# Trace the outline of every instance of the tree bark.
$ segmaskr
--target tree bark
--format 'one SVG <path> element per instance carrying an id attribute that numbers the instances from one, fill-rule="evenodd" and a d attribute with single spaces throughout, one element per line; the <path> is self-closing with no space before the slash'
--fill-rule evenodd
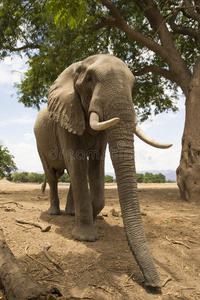
<path id="1" fill-rule="evenodd" d="M 196 202 L 200 203 L 200 182 L 199 178 L 200 174 L 200 124 L 199 120 L 200 116 L 200 56 L 195 65 L 192 78 L 188 90 L 188 95 L 186 98 L 186 115 L 184 131 L 182 139 L 182 151 L 181 155 L 180 164 L 177 170 L 177 181 L 180 191 L 181 197 L 183 200 Z"/>
<path id="2" fill-rule="evenodd" d="M 0 228 L 0 280 L 5 292 L 7 300 L 18 300 L 16 299 L 24 300 L 45 300 L 50 293 L 45 288 L 40 285 L 24 271 L 20 267 L 13 254 L 7 245 L 4 236 L 2 228 Z M 52 299 L 56 299 L 52 294 Z"/>

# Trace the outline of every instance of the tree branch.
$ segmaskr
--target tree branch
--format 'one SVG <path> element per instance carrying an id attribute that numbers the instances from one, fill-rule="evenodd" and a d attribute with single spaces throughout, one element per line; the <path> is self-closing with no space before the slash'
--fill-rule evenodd
<path id="1" fill-rule="evenodd" d="M 134 75 L 135 76 L 141 76 L 151 72 L 161 76 L 169 80 L 174 82 L 175 81 L 173 76 L 172 76 L 170 72 L 155 65 L 148 65 L 150 66 L 145 66 L 144 68 L 139 71 L 136 71 L 132 70 L 132 72 Z"/>
<path id="2" fill-rule="evenodd" d="M 200 0 L 194 0 L 195 5 L 199 7 L 196 8 L 197 13 L 200 14 Z"/>
<path id="3" fill-rule="evenodd" d="M 28 49 L 40 49 L 41 46 L 36 44 L 28 44 L 17 48 L 10 46 L 9 46 L 4 49 L 10 50 L 11 52 L 15 52 Z"/>
<path id="4" fill-rule="evenodd" d="M 163 46 L 168 48 L 170 47 L 171 49 L 175 48 L 174 43 L 165 22 L 166 21 L 162 16 L 154 0 L 145 0 L 141 1 L 139 0 L 135 0 L 141 12 L 145 15 L 148 20 L 151 27 L 155 32 L 152 39 L 153 39 L 156 34 L 158 34 L 160 39 Z"/>
<path id="5" fill-rule="evenodd" d="M 165 59 L 167 55 L 163 47 L 157 43 L 146 37 L 133 29 L 124 21 L 116 7 L 111 1 L 107 0 L 101 0 L 102 4 L 109 9 L 112 14 L 114 18 L 115 19 L 109 18 L 103 18 L 101 22 L 97 24 L 95 28 L 101 28 L 104 26 L 109 25 L 113 25 L 117 27 L 125 33 L 133 40 L 137 42 L 142 44 L 157 54 L 165 61 Z"/>
<path id="6" fill-rule="evenodd" d="M 181 26 L 176 24 L 175 21 L 179 11 L 179 9 L 176 9 L 173 13 L 173 14 L 169 21 L 169 24 L 174 33 L 178 33 L 180 34 L 187 35 L 195 39 L 200 42 L 200 34 L 199 30 L 194 30 L 196 29 Z"/>
<path id="7" fill-rule="evenodd" d="M 114 18 L 110 18 L 102 17 L 101 22 L 95 25 L 94 29 L 97 30 L 98 30 L 108 25 L 112 25 L 116 26 L 116 22 L 117 23 L 115 19 Z"/>
<path id="8" fill-rule="evenodd" d="M 188 1 L 190 0 L 183 0 L 183 1 L 185 5 L 186 7 L 187 5 L 187 9 L 191 17 L 199 23 L 200 26 L 200 15 L 196 13 L 193 9 L 193 7 L 196 7 L 194 6 L 192 7 L 190 2 Z"/>
<path id="9" fill-rule="evenodd" d="M 200 78 L 200 56 L 199 56 L 195 63 L 193 70 L 193 83 L 195 86 L 199 86 Z"/>
<path id="10" fill-rule="evenodd" d="M 125 21 L 121 16 L 118 10 L 114 4 L 109 0 L 101 0 L 102 4 L 110 11 L 114 18 L 104 18 L 97 26 L 97 28 L 105 26 L 111 24 L 117 27 L 133 40 L 141 44 L 149 49 L 159 56 L 169 67 L 169 71 L 160 69 L 155 69 L 156 73 L 165 77 L 166 78 L 176 82 L 179 86 L 180 85 L 185 94 L 187 94 L 187 87 L 191 77 L 191 74 L 185 62 L 176 48 L 170 32 L 169 31 L 166 25 L 166 21 L 162 16 L 154 0 L 134 0 L 138 7 L 148 20 L 150 25 L 155 32 L 158 33 L 161 43 L 161 45 L 151 39 L 136 31 L 128 25 Z"/>
<path id="11" fill-rule="evenodd" d="M 116 7 L 111 1 L 107 0 L 103 0 L 101 1 L 103 5 L 107 7 L 115 18 L 115 19 L 119 21 L 123 21 L 123 19 L 120 14 L 117 8 Z"/>
<path id="12" fill-rule="evenodd" d="M 138 6 L 141 11 L 146 17 L 148 20 L 150 25 L 155 32 L 158 33 L 161 43 L 166 55 L 167 56 L 163 57 L 158 53 L 164 62 L 166 62 L 169 68 L 169 71 L 173 77 L 175 82 L 181 87 L 185 94 L 187 94 L 187 89 L 184 87 L 188 86 L 188 82 L 190 81 L 191 75 L 190 71 L 187 66 L 184 60 L 181 56 L 176 47 L 168 28 L 167 28 L 165 20 L 162 16 L 157 6 L 156 1 L 152 0 L 135 0 L 135 2 Z"/>

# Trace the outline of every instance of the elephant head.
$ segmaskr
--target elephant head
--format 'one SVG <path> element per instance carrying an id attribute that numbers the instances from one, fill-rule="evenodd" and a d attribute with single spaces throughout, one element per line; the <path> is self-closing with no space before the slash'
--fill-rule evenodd
<path id="1" fill-rule="evenodd" d="M 132 100 L 132 90 L 134 82 L 134 76 L 125 64 L 119 59 L 111 55 L 103 54 L 101 55 L 95 55 L 74 64 L 69 67 L 59 76 L 50 89 L 48 100 L 48 109 L 52 118 L 62 127 L 74 134 L 81 135 L 89 126 L 95 131 L 106 130 L 110 153 L 116 175 L 119 197 L 122 213 L 125 231 L 130 248 L 144 276 L 146 285 L 156 287 L 160 287 L 160 281 L 149 249 L 146 240 L 141 217 L 138 199 L 134 154 L 133 138 L 135 133 L 144 141 L 158 148 L 167 148 L 171 146 L 170 144 L 161 144 L 148 137 L 138 126 L 135 112 Z"/>

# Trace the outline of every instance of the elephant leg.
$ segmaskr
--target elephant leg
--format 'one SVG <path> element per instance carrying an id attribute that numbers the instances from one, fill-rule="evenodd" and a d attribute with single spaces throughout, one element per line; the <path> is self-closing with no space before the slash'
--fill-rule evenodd
<path id="1" fill-rule="evenodd" d="M 71 183 L 73 188 L 72 191 L 74 201 L 75 209 L 75 226 L 72 232 L 72 236 L 76 239 L 82 241 L 90 241 L 90 242 L 94 241 L 98 238 L 93 222 L 93 211 L 88 188 L 87 173 L 87 159 L 85 154 L 85 159 L 80 159 L 78 160 L 75 158 L 69 161 L 68 162 L 68 167 L 70 175 Z"/>
<path id="2" fill-rule="evenodd" d="M 66 214 L 73 216 L 75 215 L 75 210 L 73 196 L 72 190 L 72 186 L 70 183 L 70 186 L 67 197 L 67 201 L 65 209 Z"/>
<path id="3" fill-rule="evenodd" d="M 56 174 L 56 173 L 53 169 L 51 173 L 52 174 L 46 174 L 47 178 L 50 188 L 50 206 L 48 210 L 48 213 L 52 215 L 58 215 L 60 214 L 60 210 L 58 194 L 58 186 L 57 188 L 58 180 Z"/>
<path id="4" fill-rule="evenodd" d="M 60 210 L 58 194 L 58 188 L 57 186 L 58 182 L 58 178 L 56 170 L 52 169 L 42 152 L 38 149 L 39 155 L 40 155 L 44 170 L 46 177 L 50 187 L 50 206 L 47 212 L 52 215 L 58 215 L 60 214 Z"/>
<path id="5" fill-rule="evenodd" d="M 56 215 L 60 214 L 59 200 L 58 195 L 58 190 L 57 186 L 58 182 L 58 175 L 57 171 L 52 168 L 48 162 L 45 155 L 44 155 L 42 151 L 38 148 L 38 150 L 43 166 L 44 171 L 50 187 L 50 206 L 47 212 L 52 215 Z"/>
<path id="6" fill-rule="evenodd" d="M 91 152 L 89 156 L 89 162 L 88 173 L 90 188 L 90 198 L 92 203 L 93 209 L 93 218 L 95 219 L 97 215 L 101 212 L 105 205 L 105 201 L 104 182 L 104 163 L 105 149 L 102 149 L 98 152 Z"/>

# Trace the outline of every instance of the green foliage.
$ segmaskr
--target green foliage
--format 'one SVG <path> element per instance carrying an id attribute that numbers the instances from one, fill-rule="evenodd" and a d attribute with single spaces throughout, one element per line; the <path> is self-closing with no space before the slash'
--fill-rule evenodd
<path id="1" fill-rule="evenodd" d="M 140 173 L 136 173 L 137 182 L 139 183 L 143 183 L 144 178 L 144 174 Z"/>
<path id="2" fill-rule="evenodd" d="M 32 172 L 28 174 L 28 182 L 37 183 L 42 183 L 44 180 L 44 174 L 40 174 Z"/>
<path id="3" fill-rule="evenodd" d="M 12 181 L 15 182 L 28 182 L 28 172 L 22 172 L 20 173 L 16 172 L 13 174 L 13 178 Z"/>
<path id="4" fill-rule="evenodd" d="M 88 17 L 87 25 L 79 27 L 78 29 L 70 29 L 69 26 L 61 27 L 60 26 L 56 27 L 54 21 L 54 16 L 47 10 L 41 21 L 43 24 L 43 36 L 37 40 L 38 50 L 32 52 L 32 56 L 28 51 L 29 58 L 28 63 L 28 70 L 24 75 L 21 83 L 17 84 L 19 101 L 23 103 L 26 107 L 35 107 L 39 109 L 41 103 L 45 103 L 47 100 L 48 89 L 52 83 L 65 68 L 74 62 L 85 59 L 88 56 L 98 53 L 108 53 L 108 46 L 106 41 L 100 37 L 102 32 L 91 31 L 89 27 L 94 25 L 94 20 Z M 20 50 L 23 51 L 27 54 L 26 50 Z M 7 55 L 11 52 L 7 51 Z"/>
<path id="5" fill-rule="evenodd" d="M 160 183 L 165 183 L 166 179 L 164 175 L 161 173 L 155 175 L 154 176 L 155 180 L 154 178 L 155 181 L 153 182 Z"/>
<path id="6" fill-rule="evenodd" d="M 143 183 L 165 183 L 165 177 L 162 173 L 156 174 L 155 175 L 151 173 L 147 172 L 146 172 L 143 179 Z"/>
<path id="7" fill-rule="evenodd" d="M 12 181 L 15 182 L 27 182 L 38 183 L 42 183 L 44 180 L 44 174 L 40 174 L 32 172 L 30 173 L 26 172 L 22 172 L 20 173 L 16 172 L 13 174 Z"/>
<path id="8" fill-rule="evenodd" d="M 55 16 L 55 22 L 56 26 L 59 26 L 64 27 L 67 23 L 71 29 L 76 28 L 79 24 L 83 25 L 85 21 L 87 13 L 88 3 L 88 1 L 76 0 L 67 0 L 69 1 L 63 0 L 51 0 L 49 1 L 48 1 L 46 6 L 47 10 L 50 10 Z"/>
<path id="9" fill-rule="evenodd" d="M 4 0 L 0 2 L 0 26 L 1 30 L 0 43 L 0 50 L 1 48 L 0 58 L 3 58 L 13 52 L 20 54 L 25 53 L 30 57 L 30 54 L 32 54 L 32 50 L 39 49 L 41 44 L 45 42 L 45 37 L 43 34 L 43 32 L 47 31 L 50 16 L 47 13 L 45 6 L 46 0 L 41 1 L 29 0 L 31 1 L 19 0 Z M 53 15 L 51 18 L 53 19 Z"/>
<path id="10" fill-rule="evenodd" d="M 1 179 L 6 176 L 9 178 L 11 173 L 12 172 L 16 170 L 17 168 L 14 162 L 14 156 L 10 154 L 10 153 L 7 147 L 5 147 L 2 145 L 0 145 L 0 179 Z"/>
<path id="11" fill-rule="evenodd" d="M 109 175 L 105 175 L 105 183 L 113 183 L 114 182 L 114 178 L 113 177 Z"/>
<path id="12" fill-rule="evenodd" d="M 149 65 L 155 65 L 168 71 L 168 67 L 157 54 L 150 51 L 144 46 L 136 42 L 115 26 L 110 25 L 97 29 L 96 25 L 100 23 L 103 17 L 114 18 L 110 11 L 102 5 L 102 1 L 80 0 L 28 0 L 1 0 L 0 5 L 0 26 L 1 30 L 0 43 L 0 58 L 2 59 L 13 53 L 27 56 L 28 71 L 23 76 L 21 83 L 17 84 L 19 101 L 26 106 L 39 108 L 41 103 L 46 102 L 48 89 L 57 76 L 68 66 L 72 63 L 83 59 L 92 54 L 110 52 L 125 61 L 129 67 L 134 73 Z M 137 77 L 133 92 L 133 101 L 141 121 L 145 120 L 152 114 L 157 114 L 164 111 L 176 111 L 177 84 L 152 73 Z M 116 7 L 127 24 L 136 31 L 155 42 L 160 43 L 159 37 L 150 26 L 145 15 L 145 11 L 141 12 L 138 7 L 139 1 L 131 1 L 117 0 L 112 2 Z M 188 35 L 176 34 L 171 33 L 176 47 L 187 64 L 188 68 L 192 68 L 199 54 L 199 42 Z M 173 8 L 181 5 L 180 0 L 166 1 L 158 1 L 154 0 L 169 28 Z M 197 23 L 193 19 L 188 17 L 187 10 L 183 14 L 180 10 L 178 17 L 178 22 L 192 29 L 196 29 Z"/>
<path id="13" fill-rule="evenodd" d="M 65 173 L 60 177 L 59 182 L 64 182 L 69 183 L 70 182 L 70 178 L 68 174 L 69 173 Z"/>
<path id="14" fill-rule="evenodd" d="M 165 177 L 162 173 L 156 174 L 155 175 L 152 173 L 146 172 L 145 174 L 139 173 L 136 174 L 137 178 L 137 182 L 140 183 L 164 183 L 166 182 Z"/>

